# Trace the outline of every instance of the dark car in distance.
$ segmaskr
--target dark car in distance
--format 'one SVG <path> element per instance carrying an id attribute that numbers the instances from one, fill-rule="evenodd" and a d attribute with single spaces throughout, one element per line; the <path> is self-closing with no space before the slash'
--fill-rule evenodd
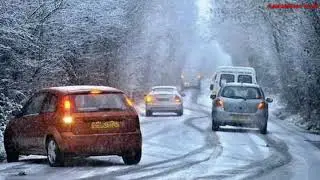
<path id="1" fill-rule="evenodd" d="M 4 143 L 8 162 L 14 162 L 19 160 L 19 155 L 46 155 L 50 166 L 60 166 L 64 164 L 66 158 L 77 156 L 88 156 L 117 155 L 121 156 L 126 165 L 139 164 L 141 157 L 142 136 L 141 135 L 139 117 L 131 102 L 123 92 L 115 88 L 103 86 L 65 86 L 63 87 L 54 87 L 43 89 L 33 95 L 24 106 L 21 111 L 14 113 L 15 117 L 9 121 L 4 134 Z"/>

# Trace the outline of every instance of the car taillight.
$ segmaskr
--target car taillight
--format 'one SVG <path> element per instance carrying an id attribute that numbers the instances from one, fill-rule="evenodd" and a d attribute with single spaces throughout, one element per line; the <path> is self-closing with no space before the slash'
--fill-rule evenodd
<path id="1" fill-rule="evenodd" d="M 181 100 L 179 96 L 175 96 L 174 101 L 177 103 L 181 103 Z"/>
<path id="2" fill-rule="evenodd" d="M 224 105 L 222 100 L 221 99 L 217 99 L 215 103 L 216 107 L 223 107 L 223 105 Z"/>
<path id="3" fill-rule="evenodd" d="M 63 117 L 62 119 L 65 124 L 72 124 L 73 122 L 73 117 L 71 115 L 71 111 L 72 107 L 71 100 L 70 102 L 69 97 L 65 97 L 63 101 Z"/>
<path id="4" fill-rule="evenodd" d="M 147 95 L 145 98 L 145 102 L 148 104 L 153 103 L 153 97 L 151 95 Z"/>
<path id="5" fill-rule="evenodd" d="M 266 105 L 264 102 L 260 102 L 257 106 L 258 109 L 261 110 L 265 109 Z"/>
<path id="6" fill-rule="evenodd" d="M 64 110 L 66 111 L 70 111 L 71 107 L 71 103 L 67 98 L 64 102 Z"/>
<path id="7" fill-rule="evenodd" d="M 73 120 L 72 116 L 64 116 L 63 118 L 63 122 L 66 124 L 72 124 Z"/>

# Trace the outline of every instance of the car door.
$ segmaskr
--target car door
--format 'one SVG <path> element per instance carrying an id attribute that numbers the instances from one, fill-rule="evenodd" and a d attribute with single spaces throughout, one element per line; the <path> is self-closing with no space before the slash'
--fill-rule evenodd
<path id="1" fill-rule="evenodd" d="M 19 136 L 18 141 L 19 145 L 23 152 L 32 152 L 37 150 L 37 142 L 35 138 L 34 138 L 36 133 L 38 133 L 39 129 L 39 127 L 38 129 L 39 123 L 42 119 L 43 118 L 40 113 L 43 102 L 46 97 L 46 93 L 37 93 L 29 100 L 27 104 L 23 109 L 22 116 L 19 120 Z"/>
<path id="2" fill-rule="evenodd" d="M 41 119 L 41 120 L 37 122 L 37 126 L 38 130 L 36 131 L 35 132 L 34 137 L 36 141 L 36 143 L 37 149 L 41 150 L 42 153 L 46 153 L 45 144 L 45 137 L 47 134 L 48 127 L 52 124 L 53 124 L 55 118 L 57 118 L 56 112 L 57 106 L 58 98 L 55 94 L 51 93 L 48 93 L 45 99 L 40 113 Z"/>

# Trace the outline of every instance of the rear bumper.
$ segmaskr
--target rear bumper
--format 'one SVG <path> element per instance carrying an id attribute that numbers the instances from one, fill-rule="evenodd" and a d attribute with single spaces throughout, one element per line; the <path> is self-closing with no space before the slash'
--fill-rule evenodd
<path id="1" fill-rule="evenodd" d="M 110 155 L 120 155 L 128 151 L 141 149 L 142 141 L 141 133 L 138 129 L 136 132 L 124 133 L 101 134 L 79 135 L 75 135 L 71 132 L 61 133 L 61 140 L 59 146 L 64 153 L 68 155 L 83 155 L 87 156 Z"/>
<path id="2" fill-rule="evenodd" d="M 200 80 L 194 80 L 196 81 L 192 81 L 182 82 L 182 86 L 185 87 L 199 87 L 200 85 Z"/>
<path id="3" fill-rule="evenodd" d="M 256 113 L 236 113 L 221 111 L 214 111 L 212 115 L 214 123 L 222 126 L 227 125 L 236 126 L 255 127 L 260 127 L 264 125 L 267 121 L 268 117 L 266 115 L 264 111 L 259 111 Z M 240 119 L 239 116 L 242 116 Z"/>
<path id="4" fill-rule="evenodd" d="M 158 104 L 151 104 L 153 105 L 148 104 L 147 106 L 146 104 L 146 110 L 154 112 L 174 112 L 181 111 L 183 109 L 183 105 L 181 104 L 162 104 L 164 105 Z"/>

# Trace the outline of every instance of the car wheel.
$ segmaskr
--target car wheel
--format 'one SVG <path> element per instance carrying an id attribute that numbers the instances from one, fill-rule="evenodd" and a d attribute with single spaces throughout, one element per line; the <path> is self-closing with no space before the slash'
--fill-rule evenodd
<path id="1" fill-rule="evenodd" d="M 177 112 L 178 117 L 179 116 L 182 116 L 183 114 L 183 109 L 181 109 L 181 110 Z"/>
<path id="2" fill-rule="evenodd" d="M 213 120 L 212 123 L 212 131 L 218 131 L 219 129 L 219 125 L 217 125 Z"/>
<path id="3" fill-rule="evenodd" d="M 141 155 L 142 153 L 140 148 L 139 150 L 131 151 L 124 155 L 122 157 L 123 160 L 126 165 L 134 165 L 139 163 L 141 159 Z"/>
<path id="4" fill-rule="evenodd" d="M 5 131 L 4 138 L 4 144 L 7 157 L 7 161 L 8 163 L 12 162 L 16 162 L 19 161 L 19 152 L 17 151 L 15 146 L 12 141 L 12 138 L 8 136 L 8 131 Z"/>
<path id="5" fill-rule="evenodd" d="M 50 166 L 54 167 L 59 166 L 63 166 L 64 164 L 64 156 L 62 152 L 60 150 L 57 143 L 56 142 L 53 138 L 50 138 L 47 143 L 47 158 Z"/>
<path id="6" fill-rule="evenodd" d="M 18 162 L 19 160 L 19 152 L 16 150 L 15 149 L 13 146 L 9 146 L 11 147 L 6 147 L 7 162 L 9 163 L 14 162 Z"/>
<path id="7" fill-rule="evenodd" d="M 146 115 L 147 117 L 152 116 L 152 111 L 148 110 L 146 110 Z"/>
<path id="8" fill-rule="evenodd" d="M 260 133 L 263 134 L 267 134 L 267 122 L 263 123 L 263 125 L 258 129 L 260 129 Z"/>
<path id="9" fill-rule="evenodd" d="M 219 125 L 215 123 L 215 121 L 213 117 L 213 110 L 211 114 L 212 122 L 212 131 L 217 131 L 219 129 Z"/>
<path id="10" fill-rule="evenodd" d="M 14 162 L 18 162 L 19 160 L 19 152 L 15 151 L 6 151 L 7 158 L 7 162 L 9 163 Z"/>

